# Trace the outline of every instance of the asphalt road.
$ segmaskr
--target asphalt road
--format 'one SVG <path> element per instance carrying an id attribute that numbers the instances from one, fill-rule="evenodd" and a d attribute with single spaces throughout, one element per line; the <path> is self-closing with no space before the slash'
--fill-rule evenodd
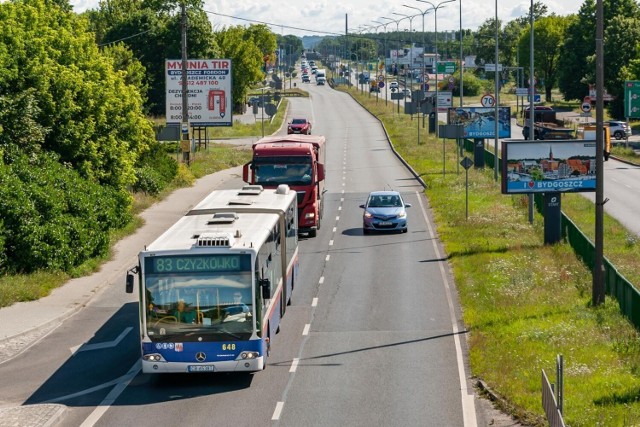
<path id="1" fill-rule="evenodd" d="M 326 86 L 309 85 L 310 99 L 291 99 L 289 115 L 311 117 L 315 133 L 327 136 L 327 193 L 322 227 L 315 239 L 300 239 L 301 275 L 279 333 L 273 340 L 267 370 L 250 375 L 142 375 L 139 371 L 139 341 L 136 296 L 124 293 L 124 275 L 88 292 L 96 292 L 82 308 L 19 355 L 0 364 L 0 400 L 3 406 L 13 405 L 55 412 L 55 417 L 33 424 L 35 412 L 24 411 L 24 418 L 8 425 L 119 426 L 123 425 L 348 426 L 436 426 L 517 425 L 489 408 L 490 404 L 476 396 L 468 368 L 464 329 L 453 283 L 419 179 L 395 156 L 381 125 L 349 97 Z M 238 188 L 241 184 L 238 168 L 226 172 L 223 178 L 198 183 L 197 188 L 180 190 L 144 214 L 149 227 L 117 250 L 134 253 L 152 240 L 212 188 Z M 408 233 L 363 235 L 361 205 L 370 191 L 388 188 L 397 189 L 411 204 Z M 120 264 L 106 267 L 119 274 L 134 264 L 127 256 Z"/>

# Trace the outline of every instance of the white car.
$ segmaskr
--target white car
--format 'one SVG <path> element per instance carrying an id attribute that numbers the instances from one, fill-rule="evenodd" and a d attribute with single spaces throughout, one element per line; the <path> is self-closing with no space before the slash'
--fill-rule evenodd
<path id="1" fill-rule="evenodd" d="M 610 128 L 610 135 L 617 140 L 623 139 L 624 138 L 628 138 L 632 133 L 630 126 L 624 121 L 618 121 L 613 120 L 603 123 Z"/>
<path id="2" fill-rule="evenodd" d="M 399 89 L 399 83 L 396 81 L 391 81 L 389 84 L 389 88 L 393 91 L 395 91 Z"/>

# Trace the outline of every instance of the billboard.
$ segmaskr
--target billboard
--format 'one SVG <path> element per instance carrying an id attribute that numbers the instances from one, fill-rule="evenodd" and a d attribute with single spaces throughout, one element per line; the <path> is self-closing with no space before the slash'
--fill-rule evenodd
<path id="1" fill-rule="evenodd" d="M 533 193 L 594 192 L 596 187 L 596 140 L 562 140 L 544 141 L 506 140 L 502 143 L 502 194 Z"/>
<path id="2" fill-rule="evenodd" d="M 457 108 L 448 108 L 447 123 L 452 125 L 457 124 L 462 124 L 464 128 L 464 138 L 495 138 L 495 107 L 459 107 Z M 510 107 L 498 107 L 498 138 L 511 138 L 511 132 Z"/>
<path id="3" fill-rule="evenodd" d="M 218 59 L 198 60 L 188 59 L 187 64 L 188 106 L 188 121 L 191 126 L 232 126 L 232 101 L 231 97 L 232 83 L 232 65 L 230 59 Z M 166 124 L 178 124 L 182 122 L 182 60 L 165 60 L 166 93 Z"/>

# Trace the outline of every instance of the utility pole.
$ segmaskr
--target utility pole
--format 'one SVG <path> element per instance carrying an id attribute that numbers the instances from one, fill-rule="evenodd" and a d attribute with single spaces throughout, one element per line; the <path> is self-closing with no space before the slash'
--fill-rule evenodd
<path id="1" fill-rule="evenodd" d="M 186 6 L 184 2 L 181 3 L 181 13 L 182 17 L 181 22 L 181 40 L 182 62 L 181 74 L 182 84 L 182 118 L 181 127 L 182 137 L 181 146 L 183 154 L 183 160 L 188 166 L 190 162 L 190 155 L 191 147 L 189 131 L 188 114 L 188 84 L 187 61 L 187 21 Z"/>
<path id="2" fill-rule="evenodd" d="M 596 183 L 595 206 L 595 248 L 593 274 L 592 303 L 594 307 L 605 303 L 605 293 L 603 263 L 603 219 L 604 217 L 603 206 L 605 202 L 604 198 L 603 169 L 603 150 L 604 140 L 603 136 L 604 78 L 604 66 L 603 43 L 604 32 L 603 27 L 603 0 L 597 0 L 596 13 Z"/>

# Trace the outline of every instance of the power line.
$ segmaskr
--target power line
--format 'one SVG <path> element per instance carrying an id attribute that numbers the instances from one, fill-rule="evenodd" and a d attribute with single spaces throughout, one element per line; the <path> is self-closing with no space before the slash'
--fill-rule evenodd
<path id="1" fill-rule="evenodd" d="M 129 39 L 142 35 L 151 31 L 151 29 L 122 38 L 118 40 L 112 41 L 105 43 L 99 44 L 98 47 L 101 47 L 116 43 Z"/>
<path id="2" fill-rule="evenodd" d="M 305 28 L 296 27 L 257 20 L 238 17 L 204 10 L 202 10 L 206 13 L 238 20 L 249 22 L 262 24 L 270 26 L 277 27 L 306 32 L 313 33 L 319 33 L 323 34 L 340 36 L 344 34 L 332 32 L 312 30 Z"/>

